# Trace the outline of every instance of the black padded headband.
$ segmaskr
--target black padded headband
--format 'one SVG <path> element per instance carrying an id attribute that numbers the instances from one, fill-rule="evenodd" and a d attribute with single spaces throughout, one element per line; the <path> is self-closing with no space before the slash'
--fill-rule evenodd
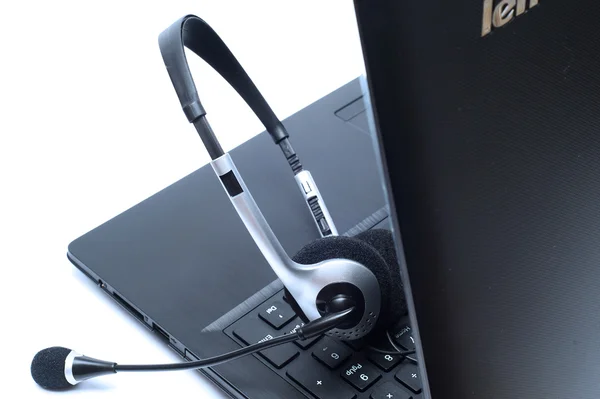
<path id="1" fill-rule="evenodd" d="M 165 64 L 183 110 L 189 122 L 193 123 L 206 114 L 201 102 L 188 65 L 184 50 L 185 46 L 205 61 L 215 70 L 232 86 L 251 108 L 277 144 L 288 137 L 288 133 L 243 68 L 219 36 L 205 21 L 194 15 L 187 15 L 174 23 L 159 35 L 159 46 Z"/>

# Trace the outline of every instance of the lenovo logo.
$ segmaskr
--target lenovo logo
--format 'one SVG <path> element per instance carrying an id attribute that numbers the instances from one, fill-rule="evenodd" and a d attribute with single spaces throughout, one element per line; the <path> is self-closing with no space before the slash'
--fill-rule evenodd
<path id="1" fill-rule="evenodd" d="M 500 28 L 512 20 L 515 16 L 519 16 L 539 4 L 539 0 L 504 0 L 500 1 L 494 6 L 494 0 L 484 0 L 483 15 L 482 36 L 485 36 L 491 32 L 493 28 Z"/>

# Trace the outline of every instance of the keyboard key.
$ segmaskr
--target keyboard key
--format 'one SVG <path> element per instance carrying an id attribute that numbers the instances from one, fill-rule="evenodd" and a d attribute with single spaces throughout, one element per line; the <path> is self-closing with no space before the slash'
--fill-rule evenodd
<path id="1" fill-rule="evenodd" d="M 415 399 L 415 397 L 408 391 L 403 387 L 393 382 L 387 382 L 378 386 L 377 386 L 371 395 L 369 399 Z"/>
<path id="2" fill-rule="evenodd" d="M 311 365 L 300 363 L 291 364 L 286 374 L 293 380 L 313 395 L 318 399 L 354 399 L 356 396 L 352 389 L 342 382 L 337 375 L 332 373 L 324 367 L 315 362 Z"/>
<path id="3" fill-rule="evenodd" d="M 321 336 L 317 336 L 317 337 L 310 338 L 305 340 L 299 340 L 293 342 L 298 346 L 303 349 L 306 349 L 312 345 L 321 338 Z M 293 326 L 288 333 L 295 333 L 298 328 L 302 327 L 306 323 L 302 322 L 299 318 L 295 320 L 294 320 L 290 326 Z"/>
<path id="4" fill-rule="evenodd" d="M 419 371 L 417 365 L 410 363 L 406 363 L 401 364 L 398 372 L 396 373 L 395 378 L 405 386 L 415 393 L 420 393 L 422 389 L 422 385 Z"/>
<path id="5" fill-rule="evenodd" d="M 313 349 L 312 355 L 331 369 L 334 369 L 338 367 L 350 357 L 352 353 L 347 347 L 329 337 L 324 337 Z"/>
<path id="6" fill-rule="evenodd" d="M 296 317 L 296 316 L 289 304 L 286 303 L 281 300 L 276 300 L 274 301 L 267 301 L 259 307 L 259 317 L 274 328 L 279 329 Z"/>
<path id="7" fill-rule="evenodd" d="M 407 318 L 404 319 L 406 320 L 394 326 L 392 337 L 393 336 L 395 342 L 399 345 L 404 349 L 408 351 L 415 350 L 415 341 L 412 333 L 412 329 Z"/>
<path id="8" fill-rule="evenodd" d="M 294 359 L 299 353 L 296 347 L 289 343 L 282 345 L 261 351 L 259 354 L 275 367 L 279 369 L 283 367 Z"/>
<path id="9" fill-rule="evenodd" d="M 385 354 L 372 351 L 369 353 L 368 358 L 376 365 L 384 371 L 387 372 L 394 368 L 398 364 L 403 360 L 403 357 L 398 355 Z"/>
<path id="10" fill-rule="evenodd" d="M 352 363 L 348 364 L 344 369 L 341 374 L 343 378 L 357 389 L 363 392 L 380 378 L 381 378 L 381 373 L 371 364 L 361 359 L 355 359 Z"/>
<path id="11" fill-rule="evenodd" d="M 254 318 L 247 318 L 241 320 L 235 328 L 233 334 L 248 345 L 273 339 L 274 337 L 279 335 L 259 320 Z M 288 343 L 261 351 L 258 353 L 276 368 L 281 368 L 295 358 L 300 353 L 292 343 Z"/>
<path id="12" fill-rule="evenodd" d="M 361 338 L 362 339 L 347 341 L 343 341 L 346 345 L 350 346 L 354 351 L 359 351 L 365 347 L 366 345 L 366 340 Z"/>
<path id="13" fill-rule="evenodd" d="M 241 320 L 234 329 L 233 334 L 241 340 L 247 345 L 249 345 L 267 340 L 274 339 L 275 333 L 262 323 L 255 319 L 246 318 Z"/>

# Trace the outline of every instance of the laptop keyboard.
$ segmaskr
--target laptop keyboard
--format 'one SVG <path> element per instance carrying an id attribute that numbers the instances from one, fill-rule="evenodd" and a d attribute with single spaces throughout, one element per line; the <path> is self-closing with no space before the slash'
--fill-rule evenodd
<path id="1" fill-rule="evenodd" d="M 322 336 L 306 340 L 289 343 L 262 351 L 255 355 L 276 374 L 286 380 L 309 398 L 326 399 L 422 399 L 420 373 L 415 362 L 400 356 L 375 352 L 366 347 L 364 341 L 345 342 L 326 336 Z M 303 324 L 283 298 L 283 290 L 275 295 L 225 329 L 225 333 L 241 345 L 248 345 L 272 339 L 277 336 L 293 332 Z M 399 347 L 406 350 L 414 350 L 414 342 L 407 317 L 400 324 L 392 338 Z M 265 381 L 265 389 L 268 389 L 268 381 Z"/>

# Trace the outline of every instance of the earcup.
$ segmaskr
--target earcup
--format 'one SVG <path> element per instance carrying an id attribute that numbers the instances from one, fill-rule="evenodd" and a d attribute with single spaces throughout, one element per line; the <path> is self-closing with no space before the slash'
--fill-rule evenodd
<path id="1" fill-rule="evenodd" d="M 401 278 L 398 260 L 393 235 L 391 231 L 382 229 L 375 229 L 366 231 L 355 236 L 358 239 L 371 245 L 383 258 L 386 262 L 391 278 L 389 301 L 389 311 L 385 314 L 389 316 L 389 320 L 385 322 L 388 326 L 398 321 L 403 316 L 407 314 L 408 312 L 403 283 Z"/>
<path id="2" fill-rule="evenodd" d="M 380 316 L 374 329 L 376 331 L 388 327 L 390 320 L 390 305 L 391 301 L 390 296 L 393 282 L 389 267 L 384 258 L 375 248 L 367 242 L 357 238 L 341 236 L 334 236 L 319 239 L 303 247 L 293 258 L 294 261 L 301 264 L 314 264 L 326 260 L 339 258 L 352 260 L 361 264 L 368 268 L 375 276 L 379 283 L 381 294 L 381 309 Z"/>

